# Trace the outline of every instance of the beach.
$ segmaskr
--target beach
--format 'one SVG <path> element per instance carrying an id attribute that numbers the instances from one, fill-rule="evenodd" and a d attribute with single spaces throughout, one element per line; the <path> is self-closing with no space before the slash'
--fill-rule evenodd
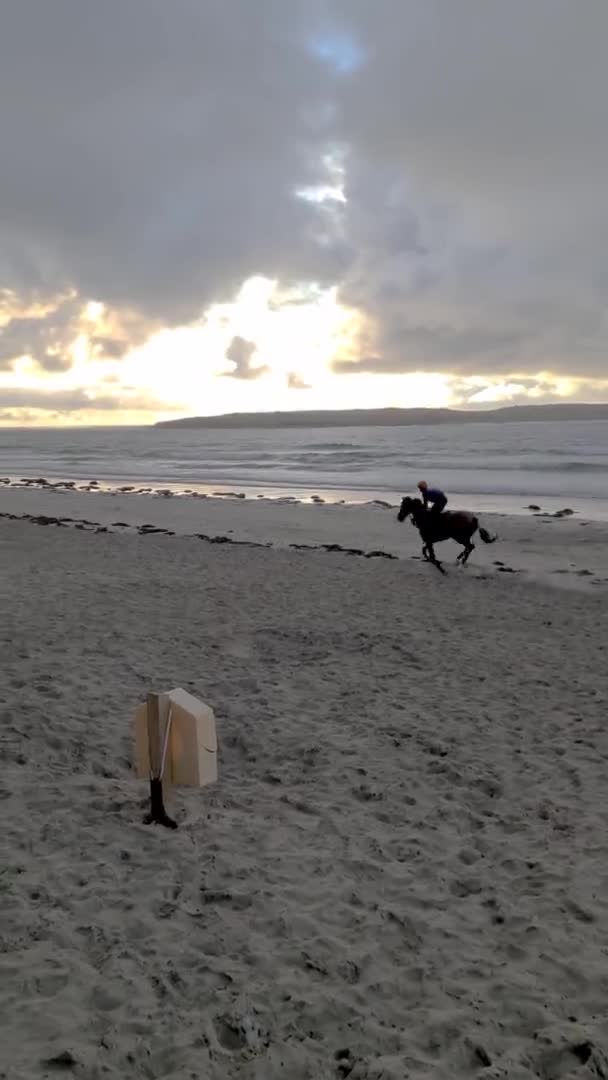
<path id="1" fill-rule="evenodd" d="M 477 546 L 468 569 L 455 568 L 456 546 L 438 546 L 449 574 L 444 577 L 420 559 L 420 539 L 410 523 L 398 525 L 394 506 L 309 506 L 281 500 L 216 499 L 5 486 L 0 492 L 2 626 L 2 941 L 0 1011 L 3 1080 L 50 1076 L 275 1080 L 389 1080 L 468 1077 L 561 1080 L 608 1076 L 607 937 L 608 804 L 606 800 L 608 666 L 606 662 L 608 565 L 607 526 L 578 516 L 482 517 L 497 543 Z M 168 806 L 180 826 L 175 833 L 143 824 L 148 786 L 133 777 L 133 716 L 148 691 L 180 686 L 214 707 L 219 741 L 219 781 L 209 789 L 173 789 Z"/>
<path id="2" fill-rule="evenodd" d="M 399 502 L 376 500 L 363 505 L 320 501 L 306 504 L 294 498 L 251 499 L 238 492 L 221 497 L 175 494 L 169 489 L 158 488 L 155 493 L 139 494 L 135 488 L 106 490 L 94 488 L 86 491 L 41 480 L 41 484 L 20 481 L 0 487 L 0 519 L 8 514 L 18 519 L 42 519 L 79 530 L 105 529 L 122 535 L 158 530 L 166 535 L 201 538 L 204 542 L 262 545 L 275 548 L 322 549 L 329 546 L 338 555 L 340 547 L 363 556 L 376 554 L 409 560 L 419 560 L 422 544 L 410 521 L 399 525 L 396 519 Z M 475 535 L 476 550 L 465 573 L 509 573 L 561 587 L 603 592 L 608 588 L 608 524 L 572 513 L 570 507 L 550 511 L 538 506 L 515 515 L 479 514 L 479 520 L 498 541 L 488 547 Z M 437 553 L 449 566 L 461 549 L 451 542 L 437 546 Z M 467 501 L 452 499 L 449 509 L 467 509 Z"/>

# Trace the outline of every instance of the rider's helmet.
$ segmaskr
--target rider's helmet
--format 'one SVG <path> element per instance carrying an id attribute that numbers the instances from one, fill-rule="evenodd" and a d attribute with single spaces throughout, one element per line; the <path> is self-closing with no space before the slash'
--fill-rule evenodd
<path id="1" fill-rule="evenodd" d="M 428 489 L 428 485 L 426 480 L 421 480 L 418 484 L 417 486 L 420 491 L 424 491 Z"/>

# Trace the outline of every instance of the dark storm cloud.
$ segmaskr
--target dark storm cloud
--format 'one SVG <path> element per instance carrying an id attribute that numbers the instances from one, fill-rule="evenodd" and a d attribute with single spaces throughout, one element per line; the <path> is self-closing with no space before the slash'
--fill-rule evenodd
<path id="1" fill-rule="evenodd" d="M 107 0 L 102 5 L 73 0 L 5 0 L 0 39 L 0 144 L 2 148 L 0 288 L 44 298 L 73 295 L 106 303 L 116 332 L 101 329 L 94 344 L 102 355 L 117 357 L 158 327 L 196 320 L 211 301 L 229 299 L 247 276 L 258 272 L 279 279 L 284 290 L 339 284 L 339 297 L 361 315 L 362 330 L 353 354 L 338 360 L 337 370 L 405 371 L 419 369 L 488 374 L 547 369 L 592 377 L 607 376 L 608 144 L 606 133 L 608 6 L 604 0 L 511 0 L 376 0 L 173 0 Z M 43 367 L 64 364 L 70 320 L 61 332 L 47 315 L 38 335 L 26 316 L 5 330 L 0 367 L 28 348 Z M 293 193 L 336 182 L 323 158 L 330 150 L 343 169 L 347 204 L 319 203 Z"/>
<path id="2" fill-rule="evenodd" d="M 556 371 L 608 377 L 606 295 L 608 271 L 608 141 L 604 132 L 608 77 L 604 46 L 608 33 L 608 5 L 602 0 L 576 5 L 560 0 L 435 3 L 388 0 L 372 5 L 362 0 L 341 0 L 342 16 L 366 47 L 366 61 L 351 80 L 341 82 L 340 111 L 346 166 L 345 232 L 357 254 L 342 283 L 340 298 L 366 316 L 355 356 L 366 370 L 406 371 L 416 369 L 492 373 L 549 368 Z M 339 370 L 358 370 L 339 363 Z"/>

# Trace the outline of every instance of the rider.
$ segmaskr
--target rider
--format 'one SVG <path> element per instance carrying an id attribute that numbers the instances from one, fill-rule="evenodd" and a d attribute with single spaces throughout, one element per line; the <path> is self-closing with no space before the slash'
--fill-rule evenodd
<path id="1" fill-rule="evenodd" d="M 425 510 L 427 510 L 432 514 L 438 516 L 446 507 L 448 500 L 445 494 L 439 488 L 430 488 L 425 480 L 421 480 L 417 486 L 421 493 Z M 429 503 L 431 505 L 429 510 Z"/>

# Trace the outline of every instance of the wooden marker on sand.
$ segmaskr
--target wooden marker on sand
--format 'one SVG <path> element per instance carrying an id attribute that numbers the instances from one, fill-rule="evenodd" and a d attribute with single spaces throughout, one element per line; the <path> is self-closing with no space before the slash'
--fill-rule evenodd
<path id="1" fill-rule="evenodd" d="M 172 829 L 177 828 L 177 823 L 166 814 L 163 797 L 163 784 L 203 786 L 217 781 L 217 740 L 213 710 L 182 689 L 178 688 L 162 694 L 148 693 L 146 703 L 138 707 L 135 719 L 135 751 L 137 775 L 150 780 L 150 811 L 145 819 L 145 823 L 157 823 Z"/>
<path id="2" fill-rule="evenodd" d="M 148 750 L 150 773 L 150 811 L 144 820 L 146 824 L 157 823 L 172 829 L 177 829 L 177 823 L 166 814 L 163 798 L 163 775 L 172 716 L 170 711 L 165 722 L 164 738 L 161 739 L 161 728 L 159 702 L 159 695 L 150 692 L 147 696 L 147 728 Z"/>

